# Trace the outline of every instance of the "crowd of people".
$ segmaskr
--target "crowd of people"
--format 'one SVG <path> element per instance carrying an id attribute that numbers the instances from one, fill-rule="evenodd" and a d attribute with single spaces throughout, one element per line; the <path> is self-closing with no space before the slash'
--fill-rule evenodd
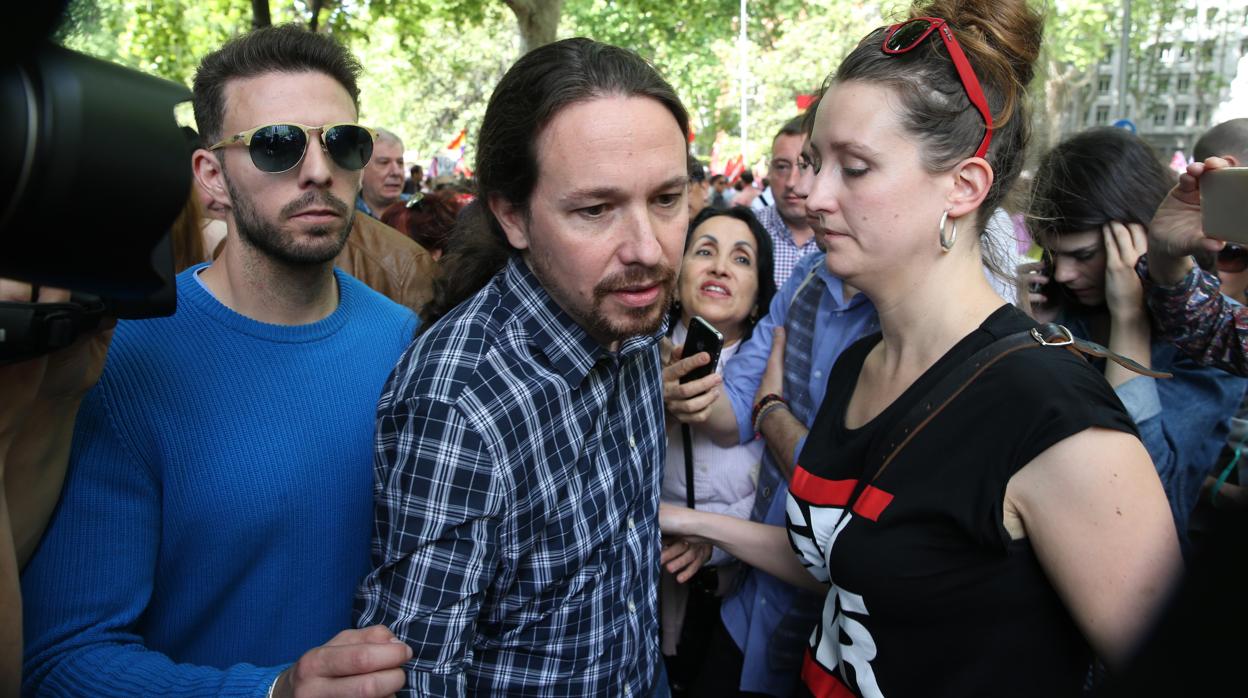
<path id="1" fill-rule="evenodd" d="M 1028 90 L 1043 43 L 1043 16 L 1023 0 L 925 0 L 896 23 L 871 31 L 830 74 L 814 103 L 775 131 L 765 178 L 713 175 L 689 153 L 687 108 L 656 69 L 632 51 L 581 38 L 556 41 L 521 56 L 493 90 L 481 124 L 471 185 L 427 179 L 391 130 L 358 124 L 360 64 L 332 38 L 289 25 L 253 30 L 204 57 L 194 79 L 193 190 L 175 226 L 177 313 L 110 324 L 52 355 L 0 366 L 0 609 L 0 694 L 63 696 L 862 696 L 1200 695 L 1229 678 L 1237 644 L 1211 650 L 1193 639 L 1234 595 L 1248 506 L 1239 457 L 1248 439 L 1248 252 L 1201 233 L 1201 178 L 1248 159 L 1248 119 L 1214 126 L 1195 147 L 1198 160 L 1176 179 L 1141 138 L 1118 128 L 1083 130 L 1041 154 L 1028 182 L 1019 181 L 1029 150 Z M 0 299 L 60 302 L 69 292 L 4 280 Z M 686 351 L 708 326 L 716 348 Z M 1018 240 L 1033 241 L 1040 262 L 1021 256 Z"/>

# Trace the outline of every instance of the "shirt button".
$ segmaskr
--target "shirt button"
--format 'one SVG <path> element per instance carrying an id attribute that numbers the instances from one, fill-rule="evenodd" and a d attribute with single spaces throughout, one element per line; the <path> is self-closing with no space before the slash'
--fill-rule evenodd
<path id="1" fill-rule="evenodd" d="M 634 438 L 631 434 L 628 439 L 629 447 L 635 449 L 636 447 L 636 443 Z"/>
<path id="2" fill-rule="evenodd" d="M 821 378 L 823 374 L 821 370 L 817 370 L 815 371 L 814 372 L 814 376 L 817 378 Z"/>
<path id="3" fill-rule="evenodd" d="M 771 488 L 768 486 L 764 486 L 762 493 L 765 499 L 771 497 Z"/>
<path id="4" fill-rule="evenodd" d="M 627 526 L 631 531 L 631 529 L 635 529 L 635 523 L 633 517 L 629 516 L 627 520 Z"/>
<path id="5" fill-rule="evenodd" d="M 627 695 L 631 695 L 632 693 L 631 685 L 627 684 L 626 684 L 624 689 L 624 693 Z"/>
<path id="6" fill-rule="evenodd" d="M 630 613 L 635 613 L 636 611 L 635 603 L 631 600 L 629 600 L 627 604 L 627 607 Z"/>

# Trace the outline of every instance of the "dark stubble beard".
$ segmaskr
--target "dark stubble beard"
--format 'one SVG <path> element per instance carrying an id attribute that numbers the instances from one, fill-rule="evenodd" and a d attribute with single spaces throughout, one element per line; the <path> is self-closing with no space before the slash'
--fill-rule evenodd
<path id="1" fill-rule="evenodd" d="M 677 275 L 674 268 L 666 264 L 649 267 L 634 266 L 604 279 L 594 286 L 591 307 L 583 309 L 578 299 L 558 285 L 548 255 L 534 251 L 528 255 L 530 268 L 546 290 L 565 311 L 594 338 L 603 343 L 611 343 L 637 336 L 651 335 L 660 328 L 674 299 Z M 629 287 L 656 285 L 660 285 L 660 293 L 655 303 L 648 307 L 624 309 L 623 317 L 610 317 L 603 310 L 603 306 L 610 293 Z"/>
<path id="2" fill-rule="evenodd" d="M 308 230 L 308 234 L 318 240 L 326 240 L 322 245 L 298 245 L 292 235 L 284 234 L 277 224 L 260 216 L 251 199 L 235 188 L 227 175 L 225 182 L 230 195 L 233 214 L 240 239 L 272 260 L 294 267 L 320 266 L 336 258 L 346 241 L 353 222 L 354 208 L 326 191 L 314 189 L 306 192 L 300 197 L 284 206 L 279 213 L 279 220 L 284 220 L 304 209 L 314 206 L 329 208 L 346 219 L 340 230 L 330 226 L 317 226 Z"/>

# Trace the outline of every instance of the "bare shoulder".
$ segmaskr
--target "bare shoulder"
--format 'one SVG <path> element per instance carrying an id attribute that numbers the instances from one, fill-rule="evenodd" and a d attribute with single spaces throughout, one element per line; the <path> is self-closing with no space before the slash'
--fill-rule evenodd
<path id="1" fill-rule="evenodd" d="M 1143 445 L 1132 434 L 1093 426 L 1054 443 L 1017 472 L 1007 485 L 1004 519 L 1012 537 L 1027 537 L 1040 563 L 1098 653 L 1112 664 L 1122 661 L 1163 600 L 1181 565 L 1175 525 L 1159 478 Z"/>
<path id="2" fill-rule="evenodd" d="M 1167 517 L 1161 522 L 1173 528 L 1168 516 L 1164 491 L 1147 451 L 1135 435 L 1113 429 L 1090 427 L 1057 442 L 1040 453 L 1017 473 L 1007 484 L 1005 508 L 1006 526 L 1015 539 L 1026 534 L 1026 521 L 1038 521 L 1047 515 L 1062 512 L 1076 519 L 1110 517 L 1105 524 L 1113 524 L 1115 519 L 1134 519 L 1144 512 L 1146 518 L 1156 518 L 1158 501 Z"/>

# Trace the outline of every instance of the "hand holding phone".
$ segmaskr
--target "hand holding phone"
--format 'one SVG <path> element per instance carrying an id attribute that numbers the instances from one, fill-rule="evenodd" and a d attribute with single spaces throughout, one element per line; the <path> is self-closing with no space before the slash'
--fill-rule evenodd
<path id="1" fill-rule="evenodd" d="M 680 379 L 680 383 L 687 383 L 710 375 L 715 372 L 723 345 L 723 335 L 708 322 L 700 316 L 695 316 L 691 321 L 682 353 L 683 357 L 687 358 L 702 352 L 708 353 L 711 358 L 707 364 L 693 369 L 687 373 Z"/>
<path id="2" fill-rule="evenodd" d="M 1206 171 L 1199 179 L 1201 206 L 1202 230 L 1206 236 L 1242 244 L 1248 244 L 1248 167 L 1225 167 Z"/>

